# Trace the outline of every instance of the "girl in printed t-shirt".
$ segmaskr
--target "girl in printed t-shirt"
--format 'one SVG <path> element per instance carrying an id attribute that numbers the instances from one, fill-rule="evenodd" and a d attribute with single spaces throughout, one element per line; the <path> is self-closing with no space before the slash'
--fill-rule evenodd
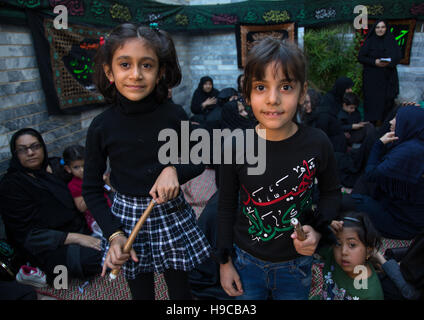
<path id="1" fill-rule="evenodd" d="M 220 261 L 220 274 L 222 287 L 228 295 L 243 299 L 307 299 L 311 282 L 312 256 L 322 236 L 330 234 L 328 225 L 336 216 L 340 198 L 339 184 L 333 150 L 330 141 L 322 131 L 296 123 L 294 119 L 298 108 L 304 101 L 307 90 L 305 71 L 305 62 L 302 52 L 295 46 L 276 39 L 266 38 L 254 46 L 250 51 L 244 73 L 243 94 L 259 123 L 251 130 L 255 130 L 255 153 L 260 139 L 266 146 L 266 169 L 262 175 L 249 175 L 248 165 L 236 163 L 221 165 L 218 217 L 217 255 Z M 300 221 L 306 234 L 306 240 L 300 241 L 289 222 L 294 216 Z M 320 197 L 317 211 L 312 211 L 312 190 L 317 178 Z"/>

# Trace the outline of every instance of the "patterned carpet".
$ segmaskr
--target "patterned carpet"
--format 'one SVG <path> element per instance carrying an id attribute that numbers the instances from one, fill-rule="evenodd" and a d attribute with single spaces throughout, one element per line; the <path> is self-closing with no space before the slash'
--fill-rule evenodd
<path id="1" fill-rule="evenodd" d="M 103 278 L 98 276 L 87 283 L 83 280 L 71 279 L 68 289 L 56 290 L 51 287 L 37 289 L 37 292 L 44 295 L 53 297 L 60 300 L 131 300 L 131 295 L 126 281 L 121 272 L 116 280 L 110 282 L 107 277 Z M 166 284 L 162 274 L 155 274 L 155 300 L 169 300 Z M 316 295 L 322 287 L 323 283 L 322 271 L 318 265 L 313 265 L 312 272 L 312 278 L 311 295 Z M 383 254 L 389 248 L 408 247 L 412 241 L 404 240 L 383 239 L 381 247 L 379 251 Z"/>
<path id="2" fill-rule="evenodd" d="M 52 297 L 61 300 L 130 300 L 132 299 L 130 291 L 126 281 L 121 272 L 118 277 L 113 281 L 109 281 L 107 276 L 103 278 L 101 276 L 97 276 L 93 279 L 88 281 L 75 279 L 69 281 L 68 289 L 63 289 L 57 290 L 50 286 L 45 288 L 35 290 L 40 294 Z M 167 288 L 162 274 L 155 274 L 155 300 L 167 300 L 168 298 Z"/>

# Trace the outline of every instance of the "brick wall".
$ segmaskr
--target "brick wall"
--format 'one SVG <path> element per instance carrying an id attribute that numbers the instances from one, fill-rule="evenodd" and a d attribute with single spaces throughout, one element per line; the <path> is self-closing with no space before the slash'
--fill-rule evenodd
<path id="1" fill-rule="evenodd" d="M 208 32 L 200 34 L 171 34 L 175 43 L 178 56 L 181 65 L 183 76 L 181 85 L 173 90 L 173 98 L 174 102 L 181 104 L 189 115 L 191 114 L 190 107 L 192 95 L 197 87 L 201 77 L 208 75 L 214 80 L 214 87 L 220 90 L 229 87 L 237 88 L 237 77 L 242 71 L 237 64 L 237 53 L 235 33 L 232 31 Z M 161 0 L 161 2 L 170 3 L 177 1 L 183 2 L 187 2 L 191 5 L 221 4 L 241 2 L 245 0 Z"/>
<path id="2" fill-rule="evenodd" d="M 190 105 L 192 96 L 199 83 L 200 78 L 207 75 L 211 77 L 214 81 L 214 87 L 220 90 L 227 87 L 232 87 L 237 89 L 237 77 L 242 71 L 238 69 L 237 62 L 237 53 L 235 35 L 233 31 L 225 32 L 212 32 L 202 35 L 192 35 L 174 34 L 173 37 L 181 66 L 183 75 L 182 84 L 173 90 L 174 101 L 182 105 L 186 111 L 190 114 Z"/>
<path id="3" fill-rule="evenodd" d="M 400 93 L 399 94 L 398 99 L 402 101 L 406 100 L 411 101 L 420 101 L 424 100 L 424 41 L 423 22 L 417 24 L 418 26 L 413 39 L 410 57 L 410 63 L 408 66 L 404 65 L 398 65 L 398 69 Z"/>

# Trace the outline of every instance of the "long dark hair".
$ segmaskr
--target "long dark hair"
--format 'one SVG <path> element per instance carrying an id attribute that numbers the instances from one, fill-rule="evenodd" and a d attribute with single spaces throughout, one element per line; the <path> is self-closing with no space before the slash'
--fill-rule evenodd
<path id="1" fill-rule="evenodd" d="M 106 38 L 104 43 L 98 50 L 95 57 L 95 64 L 93 81 L 102 95 L 103 95 L 108 103 L 116 103 L 116 88 L 114 84 L 111 84 L 105 74 L 103 67 L 105 65 L 111 66 L 114 53 L 118 48 L 123 46 L 125 42 L 132 38 L 136 38 L 143 39 L 157 55 L 159 62 L 159 70 L 163 70 L 164 73 L 155 88 L 156 99 L 160 102 L 165 101 L 168 95 L 168 89 L 177 86 L 181 81 L 182 76 L 174 44 L 172 39 L 167 32 L 160 30 L 155 30 L 148 27 L 131 23 L 124 23 L 114 28 Z"/>

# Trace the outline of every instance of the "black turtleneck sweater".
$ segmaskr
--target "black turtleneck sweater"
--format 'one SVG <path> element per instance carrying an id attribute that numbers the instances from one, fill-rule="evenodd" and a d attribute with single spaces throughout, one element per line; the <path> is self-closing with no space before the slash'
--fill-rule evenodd
<path id="1" fill-rule="evenodd" d="M 103 187 L 104 183 L 102 177 L 106 169 L 106 162 L 109 157 L 111 172 L 111 183 L 117 192 L 132 196 L 149 196 L 149 192 L 160 173 L 167 166 L 161 164 L 158 159 L 158 152 L 163 142 L 158 141 L 159 132 L 164 128 L 174 129 L 179 135 L 181 130 L 181 121 L 189 119 L 181 107 L 170 102 L 158 103 L 152 94 L 139 102 L 133 102 L 118 94 L 117 103 L 113 106 L 94 118 L 88 130 L 86 145 L 86 153 L 83 186 L 83 195 L 88 208 L 100 226 L 106 238 L 116 231 L 121 227 L 120 223 L 111 213 L 103 194 Z M 176 165 L 179 183 L 183 184 L 201 173 L 204 169 L 204 165 Z"/>

